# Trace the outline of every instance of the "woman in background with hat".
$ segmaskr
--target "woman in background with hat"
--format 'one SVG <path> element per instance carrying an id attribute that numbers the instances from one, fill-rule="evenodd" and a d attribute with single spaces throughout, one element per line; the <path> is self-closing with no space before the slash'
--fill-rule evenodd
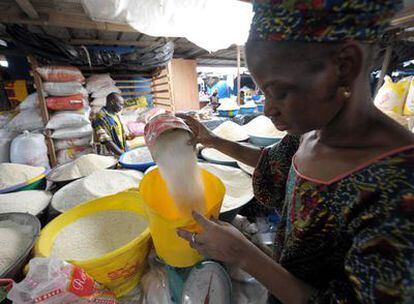
<path id="1" fill-rule="evenodd" d="M 384 29 L 387 21 L 400 6 L 400 1 L 358 0 L 351 1 L 325 0 L 302 1 L 264 0 L 254 3 L 255 14 L 246 51 L 248 67 L 256 82 L 266 95 L 265 113 L 279 130 L 286 130 L 289 134 L 279 143 L 262 151 L 252 149 L 215 137 L 198 122 L 190 118 L 185 118 L 195 134 L 196 141 L 219 150 L 237 159 L 256 167 L 253 179 L 256 198 L 264 204 L 277 209 L 282 219 L 278 229 L 273 260 L 266 256 L 231 225 L 209 220 L 198 214 L 193 215 L 203 228 L 203 232 L 197 235 L 181 230 L 177 232 L 203 255 L 241 267 L 266 286 L 271 294 L 270 302 L 301 303 L 414 303 L 414 138 L 412 133 L 404 129 L 375 108 L 370 94 L 369 77 L 376 41 Z"/>

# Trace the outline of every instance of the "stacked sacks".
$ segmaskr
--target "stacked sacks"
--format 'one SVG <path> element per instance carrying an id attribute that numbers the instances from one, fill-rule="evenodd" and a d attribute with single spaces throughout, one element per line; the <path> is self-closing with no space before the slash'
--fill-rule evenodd
<path id="1" fill-rule="evenodd" d="M 63 164 L 75 159 L 80 156 L 92 152 L 91 142 L 92 132 L 91 123 L 89 119 L 90 111 L 87 101 L 87 92 L 83 85 L 85 79 L 81 72 L 78 68 L 69 66 L 47 66 L 36 69 L 44 81 L 43 86 L 47 95 L 46 102 L 48 109 L 53 111 L 46 128 L 52 130 L 52 137 L 55 141 L 55 145 L 57 152 L 57 159 L 59 164 Z"/>
<path id="2" fill-rule="evenodd" d="M 122 92 L 115 85 L 115 81 L 111 78 L 109 74 L 92 74 L 86 81 L 86 87 L 88 92 L 91 96 L 92 100 L 90 104 L 92 111 L 92 115 L 98 113 L 106 104 L 106 96 L 113 92 L 118 93 Z"/>

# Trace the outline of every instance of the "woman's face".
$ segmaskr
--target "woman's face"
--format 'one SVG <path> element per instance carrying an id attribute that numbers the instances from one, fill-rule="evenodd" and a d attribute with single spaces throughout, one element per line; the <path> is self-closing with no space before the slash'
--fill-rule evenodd
<path id="1" fill-rule="evenodd" d="M 342 107 L 344 102 L 343 98 L 337 96 L 338 87 L 337 74 L 337 68 L 326 51 L 317 51 L 307 46 L 303 47 L 299 44 L 268 42 L 257 42 L 246 45 L 246 56 L 249 69 L 257 84 L 264 93 L 266 98 L 264 112 L 279 130 L 286 131 L 292 134 L 303 134 L 310 131 L 324 128 L 336 115 Z"/>

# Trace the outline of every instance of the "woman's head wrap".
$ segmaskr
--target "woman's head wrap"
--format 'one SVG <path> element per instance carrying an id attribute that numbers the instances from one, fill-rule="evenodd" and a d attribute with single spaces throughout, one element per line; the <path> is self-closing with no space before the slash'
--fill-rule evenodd
<path id="1" fill-rule="evenodd" d="M 371 42 L 377 40 L 383 33 L 390 19 L 402 6 L 402 1 L 398 0 L 351 0 L 347 1 L 331 0 L 255 0 L 253 4 L 254 15 L 251 28 L 249 40 L 274 41 L 332 42 L 342 41 L 349 39 Z"/>

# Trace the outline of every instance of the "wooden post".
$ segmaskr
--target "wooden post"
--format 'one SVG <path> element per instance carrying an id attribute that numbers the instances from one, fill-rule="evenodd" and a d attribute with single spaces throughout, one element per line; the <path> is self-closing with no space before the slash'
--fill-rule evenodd
<path id="1" fill-rule="evenodd" d="M 237 45 L 237 102 L 239 106 L 241 103 L 241 97 L 240 93 L 241 87 L 240 70 L 240 64 L 241 66 L 240 60 L 241 62 L 240 53 L 240 47 L 241 46 Z"/>
<path id="2" fill-rule="evenodd" d="M 374 97 L 376 96 L 384 81 L 385 76 L 387 72 L 390 62 L 393 49 L 392 45 L 388 45 L 390 46 L 387 46 L 382 67 L 379 78 L 377 84 Z"/>
<path id="3" fill-rule="evenodd" d="M 45 127 L 49 120 L 49 115 L 47 107 L 45 98 L 43 94 L 43 88 L 41 76 L 36 72 L 36 68 L 39 66 L 36 59 L 33 55 L 29 55 L 28 58 L 29 62 L 30 62 L 38 96 L 39 106 L 43 121 Z M 46 144 L 48 149 L 49 159 L 52 167 L 55 167 L 57 164 L 57 159 L 53 141 L 51 137 L 51 131 L 46 129 L 45 128 L 45 132 Z"/>

